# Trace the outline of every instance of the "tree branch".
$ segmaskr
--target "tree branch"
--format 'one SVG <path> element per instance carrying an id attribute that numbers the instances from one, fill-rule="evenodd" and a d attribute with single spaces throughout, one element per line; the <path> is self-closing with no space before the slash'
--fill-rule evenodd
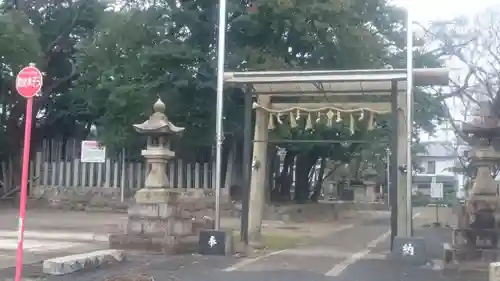
<path id="1" fill-rule="evenodd" d="M 80 17 L 82 9 L 88 2 L 90 0 L 80 0 L 80 1 L 76 7 L 76 12 L 71 21 L 67 26 L 47 47 L 47 48 L 44 53 L 44 63 L 47 64 L 50 60 L 50 55 L 55 47 L 59 45 L 63 39 L 69 35 L 76 25 L 77 22 Z"/>

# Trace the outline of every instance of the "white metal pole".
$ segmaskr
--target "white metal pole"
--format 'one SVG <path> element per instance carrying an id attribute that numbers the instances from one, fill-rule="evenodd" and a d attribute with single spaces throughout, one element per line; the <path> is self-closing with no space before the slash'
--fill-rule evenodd
<path id="1" fill-rule="evenodd" d="M 407 199 L 407 226 L 410 230 L 410 233 L 407 234 L 411 236 L 412 222 L 412 174 L 412 155 L 411 151 L 412 143 L 413 113 L 413 44 L 413 29 L 412 27 L 413 23 L 410 6 L 408 6 L 407 11 L 407 60 L 406 64 L 407 68 L 407 127 L 407 187 L 406 185 L 407 196 L 406 201 Z"/>
<path id="2" fill-rule="evenodd" d="M 226 20 L 226 5 L 227 0 L 219 0 L 219 15 L 218 38 L 218 44 L 217 51 L 218 49 L 217 62 L 217 93 L 216 104 L 217 102 L 216 111 L 216 152 L 215 175 L 216 204 L 215 217 L 215 229 L 220 229 L 220 197 L 222 181 L 222 154 L 223 132 L 223 92 L 224 80 L 225 50 Z"/>
<path id="3" fill-rule="evenodd" d="M 126 179 L 125 170 L 126 172 L 125 165 L 125 155 L 126 151 L 124 147 L 122 150 L 121 157 L 122 157 L 121 161 L 122 167 L 121 169 L 122 171 L 120 187 L 120 200 L 122 204 L 125 200 L 125 177 Z"/>
<path id="4" fill-rule="evenodd" d="M 390 153 L 391 153 L 389 148 L 386 148 L 386 181 L 387 201 L 388 205 L 391 205 L 390 190 L 391 183 L 390 182 Z"/>

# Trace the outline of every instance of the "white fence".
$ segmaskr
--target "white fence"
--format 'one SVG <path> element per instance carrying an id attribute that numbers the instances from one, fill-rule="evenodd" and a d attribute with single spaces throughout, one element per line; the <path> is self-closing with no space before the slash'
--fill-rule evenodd
<path id="1" fill-rule="evenodd" d="M 148 167 L 145 163 L 135 162 L 135 163 L 115 161 L 107 159 L 105 163 L 81 163 L 79 158 L 72 161 L 63 161 L 41 162 L 41 155 L 37 155 L 34 161 L 31 162 L 30 169 L 30 176 L 34 188 L 40 189 L 59 187 L 86 188 L 122 188 L 125 190 L 133 190 L 143 188 Z M 167 175 L 170 186 L 178 188 L 212 189 L 214 180 L 211 163 L 185 163 L 181 160 L 174 160 L 167 164 Z"/>
<path id="2" fill-rule="evenodd" d="M 29 172 L 29 187 L 30 195 L 52 189 L 63 189 L 68 188 L 83 191 L 94 188 L 115 188 L 123 190 L 127 193 L 144 187 L 146 174 L 149 168 L 144 161 L 140 162 L 124 161 L 125 156 L 124 152 L 114 157 L 107 158 L 105 163 L 81 163 L 80 158 L 80 140 L 72 140 L 64 142 L 56 140 L 45 140 L 36 152 L 32 154 Z M 212 172 L 213 163 L 188 163 L 180 159 L 173 159 L 167 163 L 167 176 L 169 180 L 169 185 L 176 188 L 212 190 L 215 185 L 215 178 Z M 3 190 L 1 194 L 8 195 L 13 193 L 13 162 L 3 158 L 0 162 L 0 184 Z M 229 188 L 222 187 L 222 195 L 229 195 Z M 229 168 L 229 174 L 234 169 Z M 227 187 L 230 182 L 226 182 Z"/>
<path id="3" fill-rule="evenodd" d="M 144 187 L 145 179 L 148 167 L 145 163 L 114 161 L 108 158 L 105 163 L 81 163 L 79 158 L 72 161 L 44 161 L 40 151 L 30 163 L 29 177 L 30 183 L 30 192 L 37 190 L 37 193 L 48 189 L 59 188 L 70 188 L 80 190 L 86 190 L 94 188 L 118 188 L 126 191 L 135 190 Z M 214 185 L 214 180 L 211 163 L 184 163 L 184 161 L 179 159 L 170 161 L 167 165 L 167 176 L 169 180 L 169 185 L 176 188 L 195 189 L 202 189 L 211 190 Z M 11 171 L 6 163 L 2 167 L 2 174 L 4 179 L 8 178 Z"/>

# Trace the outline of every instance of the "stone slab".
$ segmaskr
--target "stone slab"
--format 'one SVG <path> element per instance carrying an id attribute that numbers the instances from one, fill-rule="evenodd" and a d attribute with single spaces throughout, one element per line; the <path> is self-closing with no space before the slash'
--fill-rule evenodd
<path id="1" fill-rule="evenodd" d="M 128 208 L 128 213 L 129 217 L 150 218 L 150 217 L 157 218 L 167 218 L 175 215 L 176 210 L 174 205 L 166 203 L 157 203 L 155 204 L 134 204 Z"/>
<path id="2" fill-rule="evenodd" d="M 149 235 L 158 236 L 158 234 L 165 236 L 184 236 L 189 235 L 193 233 L 193 219 L 184 219 L 173 217 L 162 219 L 161 218 L 155 219 L 151 219 L 129 218 L 127 224 L 126 233 L 133 234 Z"/>
<path id="3" fill-rule="evenodd" d="M 45 274 L 56 275 L 63 275 L 72 273 L 84 269 L 91 269 L 102 265 L 124 261 L 125 257 L 124 251 L 113 249 L 109 250 L 103 250 L 80 254 L 58 257 L 46 260 L 43 261 L 43 271 Z"/>
<path id="4" fill-rule="evenodd" d="M 176 202 L 178 198 L 182 195 L 182 192 L 174 189 L 166 188 L 159 188 L 155 189 L 151 188 L 144 188 L 136 191 L 135 197 L 136 203 L 141 204 L 150 204 L 165 203 L 169 203 Z"/>

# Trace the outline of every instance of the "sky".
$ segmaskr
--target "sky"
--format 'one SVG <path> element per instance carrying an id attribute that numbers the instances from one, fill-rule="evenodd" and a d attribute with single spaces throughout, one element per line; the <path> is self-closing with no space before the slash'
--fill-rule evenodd
<path id="1" fill-rule="evenodd" d="M 409 8 L 415 21 L 423 23 L 431 21 L 451 19 L 457 16 L 464 15 L 469 15 L 471 16 L 480 11 L 496 3 L 498 4 L 500 0 L 394 0 L 394 3 Z"/>

